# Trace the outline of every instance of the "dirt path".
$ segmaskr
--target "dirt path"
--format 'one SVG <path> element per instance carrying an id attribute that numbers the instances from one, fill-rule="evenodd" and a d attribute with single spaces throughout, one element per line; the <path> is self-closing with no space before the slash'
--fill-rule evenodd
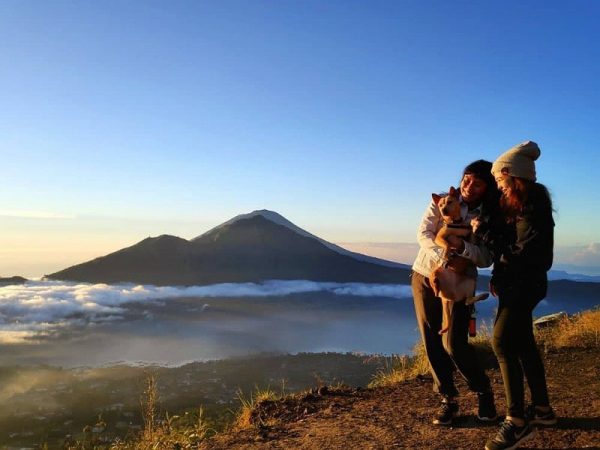
<path id="1" fill-rule="evenodd" d="M 440 428 L 431 425 L 431 414 L 438 406 L 439 397 L 431 391 L 431 380 L 426 378 L 402 383 L 390 388 L 336 390 L 288 398 L 275 402 L 267 402 L 254 412 L 258 423 L 264 424 L 252 430 L 218 435 L 206 442 L 203 449 L 396 449 L 483 449 L 486 440 L 497 431 L 498 425 L 484 426 L 475 421 L 476 396 L 468 391 L 464 383 L 459 383 L 461 393 L 459 419 L 453 428 Z M 535 437 L 522 448 L 549 449 L 600 449 L 600 349 L 587 350 L 571 350 L 545 356 L 551 402 L 559 418 L 559 424 L 552 428 L 539 429 Z M 505 408 L 501 379 L 498 370 L 490 370 L 499 411 L 503 412 Z"/>

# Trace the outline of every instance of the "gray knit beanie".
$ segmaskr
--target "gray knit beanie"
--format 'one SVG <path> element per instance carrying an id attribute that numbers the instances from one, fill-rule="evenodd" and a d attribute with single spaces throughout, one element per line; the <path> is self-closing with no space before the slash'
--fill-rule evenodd
<path id="1" fill-rule="evenodd" d="M 532 181 L 536 181 L 536 174 L 534 161 L 540 156 L 541 152 L 537 144 L 532 141 L 526 141 L 511 148 L 497 158 L 492 167 L 492 173 L 495 177 L 500 175 L 503 169 L 507 169 L 509 175 L 515 177 L 523 178 Z"/>

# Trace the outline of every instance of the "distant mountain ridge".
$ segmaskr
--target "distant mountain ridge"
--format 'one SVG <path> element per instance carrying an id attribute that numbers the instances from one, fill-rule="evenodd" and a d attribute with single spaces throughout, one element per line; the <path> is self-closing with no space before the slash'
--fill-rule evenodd
<path id="1" fill-rule="evenodd" d="M 359 260 L 373 263 L 389 267 L 406 268 L 409 266 L 403 264 L 350 251 L 316 236 L 297 226 L 276 212 L 263 209 L 254 211 L 250 213 L 239 215 L 220 225 L 195 238 L 191 239 L 191 242 L 195 242 L 205 236 L 216 232 L 220 229 L 240 220 L 249 219 L 257 216 L 261 216 L 279 225 L 282 225 L 303 236 L 315 239 L 330 249 L 340 254 L 352 257 Z"/>
<path id="2" fill-rule="evenodd" d="M 313 235 L 295 225 L 277 213 L 266 210 L 259 210 L 248 214 L 240 215 L 190 240 L 170 235 L 146 238 L 134 245 L 84 263 L 76 265 L 46 276 L 50 279 L 81 282 L 113 284 L 123 282 L 164 286 L 182 285 L 186 286 L 225 283 L 260 282 L 267 280 L 305 280 L 325 282 L 351 282 L 397 284 L 410 284 L 410 266 L 383 260 L 348 251 Z M 548 300 L 559 302 L 576 302 L 589 307 L 600 304 L 600 284 L 591 282 L 564 280 L 554 280 L 549 283 Z M 478 278 L 478 289 L 485 292 L 488 288 L 489 278 L 484 269 Z"/>
<path id="3" fill-rule="evenodd" d="M 159 285 L 203 285 L 221 283 L 258 282 L 271 279 L 299 279 L 317 281 L 382 283 L 408 283 L 411 267 L 348 251 L 306 232 L 275 212 L 260 210 L 238 216 L 189 241 L 175 236 L 167 235 L 147 238 L 134 245 L 84 263 L 73 266 L 46 276 L 50 279 L 99 283 L 128 282 Z"/>
<path id="4" fill-rule="evenodd" d="M 25 278 L 20 276 L 13 276 L 11 277 L 0 277 L 0 286 L 4 286 L 18 284 L 23 284 L 29 281 Z"/>

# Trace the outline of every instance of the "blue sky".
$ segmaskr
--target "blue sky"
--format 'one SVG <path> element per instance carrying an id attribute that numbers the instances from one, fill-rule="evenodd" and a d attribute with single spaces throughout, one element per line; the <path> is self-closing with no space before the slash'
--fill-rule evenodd
<path id="1" fill-rule="evenodd" d="M 262 1 L 165 2 L 147 1 L 8 1 L 0 3 L 0 84 L 1 88 L 0 129 L 0 276 L 16 273 L 38 276 L 132 244 L 150 235 L 166 233 L 191 238 L 238 214 L 264 208 L 274 210 L 309 231 L 331 241 L 364 246 L 365 251 L 414 241 L 414 232 L 431 193 L 457 183 L 465 163 L 481 158 L 492 160 L 512 145 L 527 139 L 537 140 L 542 150 L 537 177 L 551 189 L 556 207 L 557 262 L 600 268 L 600 217 L 592 196 L 599 165 L 600 91 L 599 2 L 591 1 L 556 2 Z"/>

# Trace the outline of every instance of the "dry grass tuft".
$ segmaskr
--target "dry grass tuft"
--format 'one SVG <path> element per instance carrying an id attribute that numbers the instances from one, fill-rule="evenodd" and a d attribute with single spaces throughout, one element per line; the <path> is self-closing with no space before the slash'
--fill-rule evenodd
<path id="1" fill-rule="evenodd" d="M 141 410 L 143 414 L 144 428 L 140 434 L 127 440 L 118 439 L 108 445 L 100 445 L 94 442 L 78 442 L 66 447 L 70 450 L 97 450 L 101 449 L 118 450 L 123 450 L 196 449 L 201 442 L 217 432 L 208 426 L 203 416 L 203 411 L 202 407 L 193 413 L 187 412 L 182 416 L 165 414 L 164 419 L 160 419 L 158 407 L 159 398 L 156 379 L 151 375 L 146 379 L 143 394 L 140 400 Z"/>
<path id="2" fill-rule="evenodd" d="M 261 390 L 257 385 L 255 391 L 250 393 L 247 398 L 242 391 L 238 389 L 237 397 L 241 405 L 235 421 L 234 428 L 241 429 L 251 428 L 258 425 L 266 425 L 262 423 L 255 423 L 257 419 L 260 421 L 260 416 L 256 416 L 254 413 L 260 403 L 268 401 L 274 401 L 284 397 L 284 392 L 280 395 L 279 395 L 269 387 Z"/>
<path id="3" fill-rule="evenodd" d="M 480 361 L 484 368 L 489 369 L 498 367 L 498 363 L 492 347 L 492 331 L 493 327 L 484 322 L 482 322 L 477 331 L 477 336 L 469 338 L 469 342 L 473 345 Z"/>
<path id="4" fill-rule="evenodd" d="M 561 319 L 555 324 L 540 329 L 536 331 L 536 337 L 541 346 L 547 351 L 552 351 L 565 348 L 595 348 L 600 347 L 600 308 L 579 313 L 572 316 L 568 316 Z"/>
<path id="5" fill-rule="evenodd" d="M 369 383 L 369 387 L 389 386 L 401 382 L 429 373 L 430 367 L 425 350 L 424 344 L 420 342 L 415 345 L 412 356 L 404 355 L 393 355 L 385 360 L 385 366 L 374 375 L 373 380 Z"/>

